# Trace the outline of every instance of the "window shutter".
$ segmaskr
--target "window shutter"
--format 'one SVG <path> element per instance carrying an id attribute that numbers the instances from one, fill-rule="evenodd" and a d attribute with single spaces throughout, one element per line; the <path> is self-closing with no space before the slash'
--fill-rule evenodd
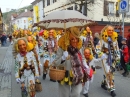
<path id="1" fill-rule="evenodd" d="M 45 0 L 43 0 L 43 8 L 45 8 Z"/>
<path id="2" fill-rule="evenodd" d="M 119 9 L 118 6 L 118 2 L 116 2 L 116 17 L 119 17 L 119 11 L 118 13 Z"/>
<path id="3" fill-rule="evenodd" d="M 74 7 L 75 9 L 76 11 L 77 9 L 77 7 L 76 3 Z"/>
<path id="4" fill-rule="evenodd" d="M 107 16 L 108 14 L 108 1 L 104 0 L 104 16 Z"/>

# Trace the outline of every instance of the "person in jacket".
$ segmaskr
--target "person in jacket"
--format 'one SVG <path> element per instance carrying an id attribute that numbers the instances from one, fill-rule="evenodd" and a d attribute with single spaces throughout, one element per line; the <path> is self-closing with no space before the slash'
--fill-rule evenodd
<path id="1" fill-rule="evenodd" d="M 120 49 L 121 53 L 121 64 L 124 70 L 124 74 L 123 72 L 122 74 L 125 78 L 129 73 L 127 69 L 127 66 L 129 62 L 129 54 L 128 47 L 126 43 L 126 38 L 123 38 L 121 44 L 122 42 L 122 48 Z"/>

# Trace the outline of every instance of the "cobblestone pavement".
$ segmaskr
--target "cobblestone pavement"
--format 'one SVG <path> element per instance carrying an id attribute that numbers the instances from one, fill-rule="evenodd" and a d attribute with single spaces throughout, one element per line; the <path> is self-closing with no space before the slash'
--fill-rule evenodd
<path id="1" fill-rule="evenodd" d="M 8 49 L 7 50 L 6 54 L 5 54 L 1 52 L 2 53 L 1 57 L 2 55 L 4 57 L 3 61 L 0 65 L 0 97 L 11 97 L 11 72 L 12 58 L 12 51 L 11 47 L 7 48 L 8 47 L 3 47 L 4 49 Z"/>

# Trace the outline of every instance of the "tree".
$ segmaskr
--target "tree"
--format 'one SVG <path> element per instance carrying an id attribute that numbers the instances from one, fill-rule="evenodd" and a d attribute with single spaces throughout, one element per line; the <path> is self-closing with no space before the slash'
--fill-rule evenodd
<path id="1" fill-rule="evenodd" d="M 86 6 L 89 4 L 94 4 L 94 0 L 69 0 L 70 3 L 79 5 L 79 10 L 78 11 L 82 13 L 82 8 L 84 5 L 84 15 L 88 16 L 87 15 L 87 10 L 91 10 Z"/>

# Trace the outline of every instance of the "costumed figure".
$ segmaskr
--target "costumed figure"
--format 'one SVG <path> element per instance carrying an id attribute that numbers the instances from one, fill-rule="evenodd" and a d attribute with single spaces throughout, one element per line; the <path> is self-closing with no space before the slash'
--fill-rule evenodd
<path id="1" fill-rule="evenodd" d="M 88 94 L 90 82 L 92 82 L 94 77 L 93 74 L 95 74 L 96 70 L 95 72 L 95 67 L 96 63 L 101 61 L 101 60 L 105 58 L 104 54 L 103 56 L 102 54 L 101 58 L 95 59 L 97 58 L 93 58 L 95 57 L 93 56 L 91 48 L 88 48 L 88 47 L 84 49 L 84 56 L 86 60 L 87 61 L 83 62 L 84 66 L 86 67 L 86 71 L 88 74 L 88 81 L 87 79 L 84 83 L 83 90 L 83 95 L 86 97 L 88 97 Z"/>
<path id="2" fill-rule="evenodd" d="M 27 36 L 27 40 L 28 42 L 33 44 L 34 48 L 32 50 L 35 55 L 35 57 L 36 59 L 39 72 L 40 75 L 40 66 L 42 66 L 40 60 L 39 49 L 38 44 L 34 38 L 32 37 L 34 36 Z"/>
<path id="3" fill-rule="evenodd" d="M 82 34 L 81 33 L 82 37 L 81 38 L 83 42 L 83 47 L 86 48 L 87 47 L 92 49 L 92 53 L 95 55 L 96 54 L 95 49 L 93 42 L 92 32 L 91 31 L 89 27 L 86 27 L 86 31 L 85 29 Z M 86 35 L 87 36 L 85 36 L 85 35 Z M 83 35 L 84 35 L 84 36 L 83 36 Z"/>
<path id="4" fill-rule="evenodd" d="M 26 40 L 27 39 L 21 38 L 20 37 L 17 41 L 17 49 L 18 53 L 15 60 L 15 76 L 17 83 L 21 83 L 21 89 L 22 97 L 35 97 L 31 95 L 30 94 L 31 90 L 32 91 L 30 88 L 30 87 L 32 83 L 35 84 L 35 78 L 39 77 L 39 74 L 37 65 L 35 57 L 33 52 L 28 52 L 28 49 L 31 49 Z"/>
<path id="5" fill-rule="evenodd" d="M 52 64 L 52 63 L 54 60 L 56 56 L 55 52 L 57 51 L 58 45 L 56 38 L 56 33 L 53 29 L 51 30 L 48 32 L 49 31 L 44 32 L 44 36 L 42 37 L 44 37 L 43 44 L 44 45 L 43 50 L 44 50 L 43 55 L 43 78 L 45 81 L 46 77 L 46 74 L 49 72 L 47 72 L 49 68 L 49 65 Z M 46 62 L 49 62 L 47 65 Z"/>
<path id="6" fill-rule="evenodd" d="M 80 33 L 79 29 L 75 27 L 72 27 L 68 29 L 63 36 L 59 39 L 58 44 L 59 47 L 56 54 L 56 58 L 53 63 L 54 66 L 62 66 L 62 65 L 66 68 L 65 77 L 62 79 L 64 80 L 58 81 L 59 83 L 59 97 L 80 97 L 80 95 L 82 88 L 82 83 L 84 76 L 82 59 L 82 55 L 80 51 L 82 47 L 82 42 L 80 38 Z"/>
<path id="7" fill-rule="evenodd" d="M 98 54 L 102 52 L 103 52 L 106 57 L 107 58 L 103 60 L 102 63 L 104 70 L 105 74 L 104 76 L 104 80 L 102 82 L 101 87 L 106 90 L 110 91 L 112 97 L 115 97 L 116 95 L 114 91 L 115 91 L 114 76 L 113 74 L 115 70 L 115 67 L 118 60 L 119 62 L 120 58 L 120 54 L 118 46 L 117 37 L 118 36 L 116 32 L 114 32 L 114 28 L 111 26 L 107 26 L 103 28 L 101 32 L 101 40 L 99 42 L 96 46 L 96 50 Z"/>

